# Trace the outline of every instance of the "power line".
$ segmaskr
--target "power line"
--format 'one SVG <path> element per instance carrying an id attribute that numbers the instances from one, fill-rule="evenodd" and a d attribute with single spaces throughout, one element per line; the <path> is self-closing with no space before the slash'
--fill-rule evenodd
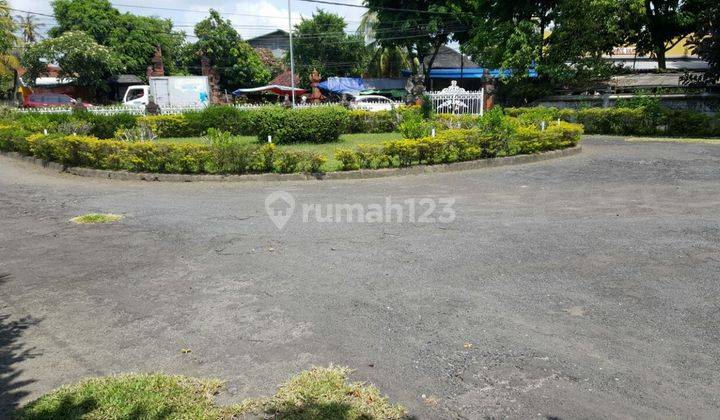
<path id="1" fill-rule="evenodd" d="M 416 9 L 411 9 L 388 7 L 373 7 L 372 10 L 378 10 L 415 13 L 432 14 L 449 15 L 453 13 L 447 12 L 435 11 Z M 357 8 L 370 9 L 370 7 L 363 5 L 351 4 L 332 1 L 324 0 L 297 0 L 304 2 L 331 5 L 350 7 Z"/>

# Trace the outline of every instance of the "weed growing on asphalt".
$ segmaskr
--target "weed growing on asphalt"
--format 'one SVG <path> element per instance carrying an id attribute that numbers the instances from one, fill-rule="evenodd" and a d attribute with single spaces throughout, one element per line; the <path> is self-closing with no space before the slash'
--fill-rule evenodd
<path id="1" fill-rule="evenodd" d="M 122 215 L 110 214 L 91 213 L 84 215 L 75 217 L 69 220 L 73 223 L 78 224 L 93 224 L 110 223 L 119 221 L 124 218 Z"/>

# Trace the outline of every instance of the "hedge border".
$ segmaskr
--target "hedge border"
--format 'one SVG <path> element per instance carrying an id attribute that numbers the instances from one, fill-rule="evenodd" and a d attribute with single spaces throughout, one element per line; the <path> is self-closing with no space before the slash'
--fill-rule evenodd
<path id="1" fill-rule="evenodd" d="M 349 171 L 342 171 L 314 174 L 299 173 L 287 174 L 270 173 L 238 175 L 176 174 L 144 173 L 104 170 L 80 167 L 68 167 L 56 162 L 49 162 L 32 156 L 28 156 L 15 152 L 0 152 L 0 155 L 23 161 L 49 169 L 67 173 L 82 177 L 131 181 L 190 182 L 252 182 L 334 180 L 355 180 L 440 173 L 445 173 L 538 162 L 558 158 L 574 156 L 582 153 L 582 146 L 578 145 L 573 147 L 532 154 L 517 155 L 506 157 L 481 159 L 447 164 L 429 165 L 417 165 L 408 167 L 377 169 L 365 169 Z"/>

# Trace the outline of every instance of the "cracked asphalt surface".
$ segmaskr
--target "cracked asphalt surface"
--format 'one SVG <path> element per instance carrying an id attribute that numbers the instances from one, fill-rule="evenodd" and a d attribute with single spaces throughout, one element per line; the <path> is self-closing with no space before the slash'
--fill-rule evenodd
<path id="1" fill-rule="evenodd" d="M 531 164 L 453 173 L 356 181 L 276 183 L 141 183 L 82 178 L 52 172 L 0 155 L 0 416 L 58 386 L 89 376 L 148 371 L 222 378 L 228 389 L 218 398 L 224 405 L 249 396 L 268 395 L 289 376 L 314 365 L 341 364 L 356 369 L 352 379 L 372 382 L 419 418 L 537 417 L 581 418 L 718 418 L 720 401 L 720 144 L 626 143 L 621 138 L 587 137 L 582 155 Z M 300 223 L 298 215 L 280 232 L 265 215 L 265 196 L 280 189 L 292 193 L 299 204 L 384 203 L 385 198 L 456 198 L 454 223 L 396 224 Z M 90 212 L 124 213 L 125 220 L 110 225 L 77 226 L 67 219 Z"/>

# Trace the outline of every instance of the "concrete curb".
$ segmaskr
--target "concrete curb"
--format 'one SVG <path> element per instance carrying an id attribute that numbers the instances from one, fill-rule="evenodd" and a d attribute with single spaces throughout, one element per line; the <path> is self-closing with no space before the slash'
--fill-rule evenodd
<path id="1" fill-rule="evenodd" d="M 508 157 L 485 159 L 447 164 L 429 165 L 423 165 L 401 168 L 390 168 L 373 170 L 365 169 L 352 171 L 332 172 L 321 174 L 277 174 L 273 173 L 241 175 L 208 175 L 141 173 L 105 170 L 79 167 L 67 167 L 59 163 L 45 161 L 36 157 L 22 155 L 16 152 L 0 152 L 2 155 L 17 159 L 60 172 L 65 172 L 79 176 L 86 177 L 125 180 L 173 182 L 222 182 L 277 181 L 336 180 L 348 180 L 367 179 L 388 177 L 452 172 L 529 163 L 576 155 L 582 152 L 581 145 L 570 148 L 529 155 L 520 155 Z"/>

